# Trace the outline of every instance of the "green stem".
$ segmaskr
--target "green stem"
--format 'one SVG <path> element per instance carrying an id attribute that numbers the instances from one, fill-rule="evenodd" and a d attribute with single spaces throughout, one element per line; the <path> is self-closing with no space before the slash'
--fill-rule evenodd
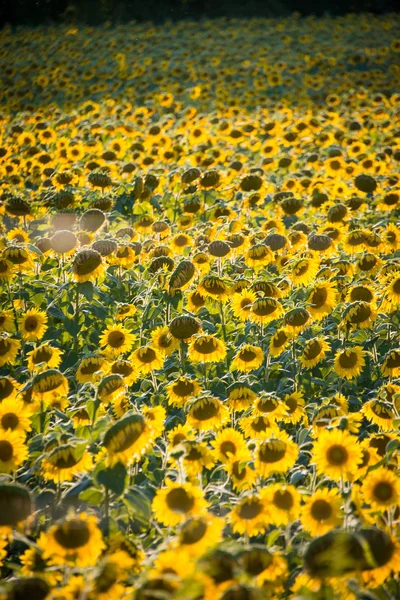
<path id="1" fill-rule="evenodd" d="M 75 328 L 76 334 L 75 332 L 74 347 L 74 351 L 77 352 L 78 350 L 79 338 L 78 333 L 79 333 L 78 329 L 79 325 L 79 283 L 76 284 L 75 305 L 75 313 L 74 317 L 75 323 Z"/>

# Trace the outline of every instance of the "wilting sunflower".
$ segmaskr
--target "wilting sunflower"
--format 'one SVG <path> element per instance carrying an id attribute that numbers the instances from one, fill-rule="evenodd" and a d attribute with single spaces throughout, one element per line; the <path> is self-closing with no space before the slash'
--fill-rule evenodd
<path id="1" fill-rule="evenodd" d="M 104 451 L 107 457 L 107 463 L 113 465 L 119 462 L 129 465 L 134 461 L 139 459 L 146 451 L 154 440 L 154 434 L 150 424 L 142 415 L 137 413 L 129 415 L 115 422 L 106 432 L 103 439 L 103 445 Z"/>
<path id="2" fill-rule="evenodd" d="M 33 255 L 29 250 L 20 246 L 16 245 L 14 246 L 10 246 L 5 249 L 2 254 L 2 260 L 1 264 L 2 268 L 2 278 L 6 279 L 10 279 L 14 270 L 21 273 L 28 273 L 33 270 L 34 266 Z M 11 263 L 14 267 L 9 268 L 7 263 Z M 5 271 L 4 266 L 8 267 Z"/>
<path id="3" fill-rule="evenodd" d="M 117 305 L 117 309 L 114 316 L 115 320 L 119 321 L 123 320 L 128 317 L 135 315 L 137 311 L 137 309 L 135 305 L 126 303 L 121 303 Z"/>
<path id="4" fill-rule="evenodd" d="M 228 284 L 224 280 L 217 276 L 213 275 L 205 276 L 201 281 L 198 286 L 198 291 L 204 296 L 220 302 L 227 302 L 230 294 L 230 289 Z"/>
<path id="5" fill-rule="evenodd" d="M 251 440 L 262 439 L 268 439 L 276 432 L 280 430 L 275 419 L 265 415 L 259 416 L 255 415 L 251 415 L 246 417 L 242 417 L 239 422 L 240 429 L 242 430 L 246 438 L 250 438 Z"/>
<path id="6" fill-rule="evenodd" d="M 236 490 L 248 490 L 253 488 L 258 477 L 256 471 L 252 467 L 250 461 L 242 460 L 240 458 L 232 457 L 223 466 L 226 470 L 231 480 L 233 488 Z"/>
<path id="7" fill-rule="evenodd" d="M 270 248 L 265 244 L 257 244 L 250 247 L 247 251 L 244 259 L 246 266 L 255 270 L 256 271 L 269 264 L 274 261 L 274 255 Z"/>
<path id="8" fill-rule="evenodd" d="M 19 328 L 22 334 L 22 337 L 27 341 L 34 341 L 42 339 L 47 329 L 47 315 L 42 311 L 35 309 L 31 309 L 24 314 L 19 321 Z"/>
<path id="9" fill-rule="evenodd" d="M 75 376 L 78 382 L 82 384 L 88 382 L 95 382 L 96 376 L 102 369 L 106 364 L 106 360 L 104 356 L 93 354 L 82 359 L 79 365 Z"/>
<path id="10" fill-rule="evenodd" d="M 269 323 L 281 317 L 283 313 L 283 309 L 281 303 L 277 299 L 270 297 L 258 298 L 251 306 L 249 317 L 250 321 L 264 325 Z"/>
<path id="11" fill-rule="evenodd" d="M 106 355 L 115 358 L 131 349 L 135 339 L 135 335 L 131 333 L 125 328 L 119 325 L 108 325 L 106 329 L 100 337 L 99 342 L 101 347 L 104 347 L 104 351 Z"/>
<path id="12" fill-rule="evenodd" d="M 264 499 L 261 495 L 253 494 L 251 495 L 247 495 L 239 501 L 228 516 L 228 519 L 231 524 L 234 533 L 246 534 L 251 537 L 255 536 L 264 532 L 269 523 L 270 512 Z"/>
<path id="13" fill-rule="evenodd" d="M 53 398 L 67 397 L 69 388 L 68 381 L 66 377 L 59 371 L 55 369 L 49 369 L 37 374 L 32 381 L 32 395 L 34 399 L 45 402 L 51 402 Z"/>
<path id="14" fill-rule="evenodd" d="M 365 353 L 361 346 L 354 346 L 347 349 L 337 351 L 334 361 L 334 367 L 336 374 L 349 380 L 359 376 L 361 373 L 365 364 L 365 358 L 364 360 Z"/>
<path id="15" fill-rule="evenodd" d="M 300 495 L 296 488 L 292 485 L 283 485 L 279 483 L 263 488 L 263 496 L 269 508 L 269 513 L 270 522 L 277 526 L 286 525 L 297 520 L 298 518 L 300 507 Z"/>
<path id="16" fill-rule="evenodd" d="M 268 393 L 261 390 L 258 397 L 254 400 L 253 406 L 252 415 L 257 416 L 266 416 L 272 419 L 278 419 L 282 417 L 285 412 L 285 408 L 280 398 L 276 396 L 273 392 Z"/>
<path id="17" fill-rule="evenodd" d="M 8 429 L 5 431 L 0 431 L 0 473 L 10 473 L 16 470 L 28 457 L 28 451 L 20 431 L 13 431 Z"/>
<path id="18" fill-rule="evenodd" d="M 241 411 L 246 410 L 250 406 L 251 406 L 256 397 L 256 393 L 250 388 L 248 384 L 244 382 L 239 381 L 230 386 L 228 393 L 228 403 L 230 408 L 234 411 Z"/>
<path id="19" fill-rule="evenodd" d="M 44 536 L 38 542 L 39 547 L 43 552 L 43 558 L 53 565 L 68 565 L 75 566 L 79 568 L 96 565 L 98 559 L 105 547 L 100 530 L 98 526 L 96 517 L 83 513 L 68 518 L 52 526 Z"/>
<path id="20" fill-rule="evenodd" d="M 0 281 L 10 281 L 16 274 L 16 272 L 14 264 L 9 260 L 8 260 L 4 257 L 0 257 Z"/>
<path id="21" fill-rule="evenodd" d="M 341 505 L 343 501 L 337 489 L 332 489 L 322 488 L 313 493 L 311 496 L 303 496 L 304 505 L 301 508 L 300 517 L 303 528 L 313 536 L 317 536 L 322 535 L 342 523 L 342 516 Z"/>
<path id="22" fill-rule="evenodd" d="M 249 317 L 252 304 L 256 301 L 257 297 L 254 291 L 245 289 L 238 293 L 233 294 L 231 301 L 232 310 L 235 317 L 242 321 L 246 321 Z"/>
<path id="23" fill-rule="evenodd" d="M 43 558 L 43 553 L 40 549 L 33 547 L 28 549 L 20 556 L 21 568 L 21 574 L 26 578 L 30 578 L 40 576 L 40 578 L 44 580 L 51 586 L 56 586 L 57 582 L 62 579 L 61 573 L 57 570 L 50 569 L 50 563 Z M 43 533 L 39 535 L 38 542 L 45 534 Z"/>
<path id="24" fill-rule="evenodd" d="M 179 340 L 173 337 L 169 330 L 169 326 L 158 326 L 151 334 L 152 346 L 161 354 L 168 356 L 172 353 L 179 348 Z"/>
<path id="25" fill-rule="evenodd" d="M 201 431 L 209 431 L 221 428 L 228 422 L 230 414 L 228 407 L 218 398 L 205 395 L 193 400 L 190 404 L 187 416 L 187 423 L 192 427 Z"/>
<path id="26" fill-rule="evenodd" d="M 0 431 L 16 431 L 23 437 L 25 437 L 26 433 L 31 430 L 31 410 L 25 407 L 24 403 L 21 400 L 10 397 L 0 402 Z"/>
<path id="27" fill-rule="evenodd" d="M 357 438 L 349 433 L 338 429 L 332 430 L 324 430 L 319 433 L 318 440 L 314 443 L 313 452 L 313 460 L 316 464 L 317 473 L 328 476 L 335 481 L 342 479 L 352 481 L 357 467 L 362 461 L 362 450 Z"/>
<path id="28" fill-rule="evenodd" d="M 324 336 L 318 336 L 318 337 L 307 340 L 303 351 L 300 357 L 300 361 L 302 365 L 307 368 L 312 368 L 315 366 L 326 357 L 326 352 L 329 351 L 330 347 Z"/>
<path id="29" fill-rule="evenodd" d="M 310 326 L 313 319 L 309 311 L 305 307 L 298 307 L 294 308 L 287 312 L 284 317 L 284 322 L 286 327 L 295 334 L 301 332 Z"/>
<path id="30" fill-rule="evenodd" d="M 369 544 L 368 553 L 370 562 L 375 568 L 363 571 L 361 575 L 363 580 L 373 588 L 377 588 L 386 582 L 391 575 L 397 575 L 400 571 L 400 544 L 397 537 L 386 534 L 386 540 L 375 540 L 372 538 Z M 366 531 L 372 532 L 373 537 L 376 531 L 381 534 L 380 530 L 371 529 Z"/>
<path id="31" fill-rule="evenodd" d="M 391 429 L 393 419 L 395 418 L 395 414 L 392 407 L 389 403 L 382 400 L 373 399 L 363 404 L 361 410 L 365 417 L 369 420 L 374 424 L 386 430 Z"/>
<path id="32" fill-rule="evenodd" d="M 293 335 L 291 331 L 287 328 L 282 328 L 272 335 L 269 346 L 269 354 L 273 357 L 277 357 L 281 355 L 289 345 Z"/>
<path id="33" fill-rule="evenodd" d="M 27 353 L 28 361 L 28 368 L 31 372 L 38 370 L 58 368 L 61 362 L 62 352 L 59 348 L 56 348 L 48 344 L 44 344 L 39 346 L 33 350 Z"/>
<path id="34" fill-rule="evenodd" d="M 193 338 L 189 345 L 188 352 L 190 360 L 194 363 L 200 363 L 204 364 L 223 361 L 226 356 L 226 348 L 225 344 L 213 335 L 201 334 Z"/>
<path id="35" fill-rule="evenodd" d="M 178 483 L 167 479 L 165 482 L 165 487 L 157 490 L 155 497 L 152 504 L 152 510 L 156 519 L 165 526 L 175 526 L 185 521 L 191 517 L 197 517 L 206 513 L 208 504 L 204 498 L 200 488 L 190 483 Z"/>
<path id="36" fill-rule="evenodd" d="M 275 432 L 271 437 L 263 440 L 258 444 L 255 455 L 255 468 L 259 475 L 264 478 L 268 477 L 271 473 L 286 473 L 295 463 L 298 457 L 299 451 L 297 444 L 283 431 Z"/>
<path id="37" fill-rule="evenodd" d="M 384 467 L 380 467 L 379 469 L 372 471 L 366 475 L 362 482 L 361 492 L 365 502 L 370 505 L 375 510 L 386 510 L 393 506 L 398 506 L 400 503 L 400 482 L 395 472 Z"/>
<path id="38" fill-rule="evenodd" d="M 145 419 L 152 431 L 152 437 L 155 438 L 161 436 L 164 430 L 164 425 L 166 418 L 166 409 L 160 405 L 155 406 L 142 406 L 142 412 Z"/>
<path id="39" fill-rule="evenodd" d="M 186 296 L 187 302 L 187 308 L 190 312 L 195 313 L 205 306 L 206 302 L 206 297 L 197 290 L 193 290 L 195 291 L 188 292 Z"/>
<path id="40" fill-rule="evenodd" d="M 322 319 L 334 309 L 337 299 L 337 290 L 333 283 L 327 282 L 321 282 L 314 285 L 308 297 L 307 307 L 311 315 L 318 320 Z"/>
<path id="41" fill-rule="evenodd" d="M 388 352 L 385 357 L 383 363 L 382 368 L 382 372 L 384 376 L 397 377 L 400 373 L 400 349 L 395 349 Z M 1 350 L 1 344 L 0 346 L 0 352 Z"/>
<path id="42" fill-rule="evenodd" d="M 231 369 L 246 373 L 259 368 L 263 364 L 264 360 L 264 353 L 262 348 L 248 344 L 244 344 L 236 353 L 232 361 L 231 365 Z"/>
<path id="43" fill-rule="evenodd" d="M 174 468 L 179 469 L 179 461 L 189 480 L 195 480 L 195 477 L 201 474 L 204 469 L 212 469 L 215 463 L 214 456 L 207 444 L 207 443 L 194 440 L 184 440 L 177 449 L 172 451 L 171 456 L 169 461 Z"/>
<path id="44" fill-rule="evenodd" d="M 244 460 L 250 460 L 250 453 L 246 446 L 246 442 L 242 434 L 233 428 L 228 427 L 223 429 L 219 432 L 211 443 L 216 459 L 223 463 L 227 462 L 233 458 Z"/>
<path id="45" fill-rule="evenodd" d="M 119 359 L 121 360 L 117 360 L 110 364 L 110 374 L 115 374 L 119 375 L 123 378 L 125 385 L 129 386 L 133 384 L 137 379 L 137 374 L 130 360 L 125 360 Z"/>
<path id="46" fill-rule="evenodd" d="M 4 334 L 0 336 L 0 368 L 6 364 L 14 364 L 16 360 L 18 352 L 20 348 L 21 344 L 20 340 L 15 339 L 11 338 Z"/>
<path id="47" fill-rule="evenodd" d="M 78 282 L 95 281 L 104 271 L 104 267 L 101 254 L 92 248 L 88 248 L 77 252 L 72 263 L 72 271 L 74 279 Z"/>
<path id="48" fill-rule="evenodd" d="M 181 525 L 177 539 L 178 547 L 185 551 L 190 556 L 199 556 L 205 553 L 206 551 L 215 546 L 222 540 L 222 534 L 224 526 L 224 519 L 212 516 L 207 514 L 207 515 L 190 518 Z"/>
<path id="49" fill-rule="evenodd" d="M 370 302 L 362 301 L 357 301 L 352 303 L 346 308 L 343 319 L 342 324 L 347 325 L 351 329 L 364 329 L 370 327 L 377 318 L 377 313 Z"/>
<path id="50" fill-rule="evenodd" d="M 198 396 L 202 389 L 202 388 L 198 381 L 182 376 L 166 385 L 166 389 L 168 401 L 168 404 L 182 408 L 191 397 Z"/>
<path id="51" fill-rule="evenodd" d="M 160 352 L 159 350 L 151 346 L 143 346 L 138 348 L 129 356 L 133 367 L 136 371 L 142 375 L 148 374 L 155 370 L 162 369 L 164 362 L 165 354 Z"/>
<path id="52" fill-rule="evenodd" d="M 92 456 L 83 448 L 76 447 L 71 444 L 66 444 L 55 448 L 48 454 L 44 454 L 41 466 L 42 470 L 42 475 L 45 480 L 49 480 L 58 483 L 65 481 L 72 481 L 75 476 L 85 473 L 91 470 L 92 466 Z"/>

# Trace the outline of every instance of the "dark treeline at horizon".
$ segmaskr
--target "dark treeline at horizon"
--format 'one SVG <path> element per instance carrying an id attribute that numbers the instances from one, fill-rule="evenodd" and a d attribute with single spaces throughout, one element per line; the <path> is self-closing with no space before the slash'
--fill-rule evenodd
<path id="1" fill-rule="evenodd" d="M 167 0 L 147 0 L 143 3 L 136 0 L 0 0 L 0 26 L 8 23 L 12 25 L 32 25 L 75 22 L 94 25 L 109 21 L 117 23 L 133 20 L 161 23 L 167 20 L 195 19 L 223 17 L 239 18 L 250 17 L 276 17 L 289 15 L 297 11 L 301 16 L 313 15 L 320 16 L 327 14 L 332 15 L 341 15 L 353 12 L 370 12 L 376 14 L 399 11 L 398 0 L 319 0 L 238 0 Z"/>

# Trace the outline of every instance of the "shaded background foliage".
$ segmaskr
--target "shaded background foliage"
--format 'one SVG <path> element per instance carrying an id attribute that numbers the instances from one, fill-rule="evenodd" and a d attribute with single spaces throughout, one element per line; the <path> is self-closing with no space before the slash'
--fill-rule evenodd
<path id="1" fill-rule="evenodd" d="M 264 17 L 285 16 L 295 11 L 303 15 L 344 14 L 350 12 L 371 12 L 377 14 L 392 11 L 398 11 L 398 0 L 318 0 L 227 0 L 157 0 L 74 0 L 0 0 L 0 24 L 9 23 L 13 25 L 21 24 L 32 25 L 55 22 L 79 22 L 95 25 L 106 21 L 117 22 L 130 20 L 163 22 L 167 20 L 210 18 L 215 17 Z"/>

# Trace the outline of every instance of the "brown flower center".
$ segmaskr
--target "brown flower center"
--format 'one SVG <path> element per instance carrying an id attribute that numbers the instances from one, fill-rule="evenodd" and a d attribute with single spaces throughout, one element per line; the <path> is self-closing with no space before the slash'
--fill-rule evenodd
<path id="1" fill-rule="evenodd" d="M 13 456 L 14 452 L 14 450 L 12 444 L 6 440 L 0 440 L 0 461 L 5 462 L 7 462 L 11 460 Z"/>
<path id="2" fill-rule="evenodd" d="M 181 513 L 187 513 L 192 510 L 195 504 L 194 499 L 185 489 L 181 488 L 174 488 L 168 492 L 166 498 L 166 502 L 170 510 L 174 512 Z"/>
<path id="3" fill-rule="evenodd" d="M 242 519 L 246 520 L 250 520 L 254 519 L 260 515 L 263 510 L 263 506 L 260 500 L 256 498 L 248 498 L 239 506 L 238 511 L 238 516 Z"/>
<path id="4" fill-rule="evenodd" d="M 326 457 L 329 464 L 335 466 L 341 466 L 347 463 L 349 456 L 347 451 L 345 447 L 338 444 L 333 445 L 327 450 Z"/>
<path id="5" fill-rule="evenodd" d="M 76 550 L 86 545 L 90 538 L 90 531 L 86 523 L 78 519 L 73 519 L 59 526 L 55 531 L 53 535 L 57 543 L 67 550 Z"/>
<path id="6" fill-rule="evenodd" d="M 288 511 L 293 507 L 294 503 L 292 494 L 286 490 L 279 490 L 274 493 L 273 500 L 273 504 L 280 509 Z"/>
<path id="7" fill-rule="evenodd" d="M 311 508 L 311 515 L 315 520 L 320 521 L 324 521 L 330 518 L 332 514 L 332 507 L 328 501 L 321 499 L 317 499 L 319 500 L 314 501 Z"/>

